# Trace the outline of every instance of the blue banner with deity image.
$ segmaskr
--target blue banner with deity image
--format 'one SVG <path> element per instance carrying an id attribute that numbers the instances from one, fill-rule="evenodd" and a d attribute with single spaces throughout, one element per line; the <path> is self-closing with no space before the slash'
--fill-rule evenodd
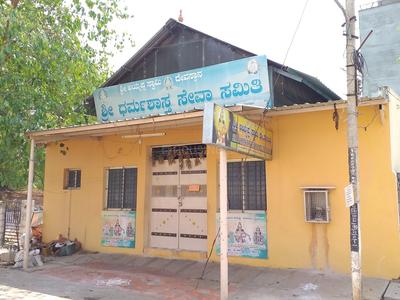
<path id="1" fill-rule="evenodd" d="M 220 105 L 228 106 L 237 105 L 246 105 L 258 107 L 273 107 L 270 98 L 270 91 L 267 60 L 266 56 L 255 56 L 229 62 L 172 74 L 152 78 L 98 89 L 94 92 L 94 96 L 97 116 L 99 122 L 106 122 L 119 120 L 143 118 L 150 116 L 162 115 L 195 110 L 204 108 L 204 104 L 208 102 L 214 102 Z"/>
<path id="2" fill-rule="evenodd" d="M 110 210 L 108 211 L 102 211 L 102 232 L 101 245 L 109 247 L 117 247 L 134 248 L 135 246 L 136 226 L 135 228 L 136 218 L 136 211 L 124 211 Z"/>
<path id="3" fill-rule="evenodd" d="M 260 258 L 264 259 L 268 258 L 267 228 L 266 212 L 228 212 L 227 220 L 228 226 L 228 256 L 235 256 L 251 258 Z M 216 248 L 217 255 L 220 255 L 220 242 L 218 237 Z M 217 215 L 217 228 L 219 228 L 219 212 Z"/>

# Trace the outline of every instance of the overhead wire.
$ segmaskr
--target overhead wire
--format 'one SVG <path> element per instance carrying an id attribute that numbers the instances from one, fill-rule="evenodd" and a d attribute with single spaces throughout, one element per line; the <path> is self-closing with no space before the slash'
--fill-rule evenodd
<path id="1" fill-rule="evenodd" d="M 281 71 L 285 68 L 285 64 L 289 53 L 294 41 L 301 23 L 303 19 L 304 14 L 309 1 L 310 0 L 306 0 L 304 5 L 298 22 L 296 26 L 290 42 L 285 54 L 285 56 L 282 64 L 280 70 Z M 277 72 L 277 76 L 270 91 L 270 96 L 264 108 L 264 112 L 268 110 L 268 109 L 271 104 L 272 99 L 272 95 L 271 92 L 273 92 L 274 88 L 276 85 L 281 75 L 282 74 Z"/>
<path id="2" fill-rule="evenodd" d="M 306 0 L 305 2 L 297 24 L 293 33 L 291 40 L 287 49 L 285 55 L 282 65 L 280 69 L 282 71 L 285 67 L 285 65 L 288 55 L 293 44 L 299 28 L 302 22 L 309 0 Z M 270 91 L 269 99 L 263 110 L 263 112 L 261 116 L 259 121 L 255 124 L 257 124 L 257 129 L 258 131 L 260 127 L 264 120 L 264 116 L 270 107 L 272 100 L 272 94 L 277 83 L 281 75 L 281 73 L 276 71 L 277 75 L 277 76 L 274 82 Z M 245 155 L 245 162 L 248 157 L 252 147 L 255 141 L 255 136 L 253 136 L 253 138 L 251 142 L 248 150 L 246 154 Z"/>
<path id="3" fill-rule="evenodd" d="M 280 69 L 281 71 L 285 68 L 285 64 L 289 53 L 294 41 L 297 34 L 299 28 L 303 19 L 304 14 L 309 1 L 310 0 L 306 0 L 303 7 L 300 17 L 293 34 L 289 45 L 286 51 L 283 63 Z M 278 73 L 270 91 L 269 98 L 264 108 L 260 120 L 256 123 L 258 131 L 260 127 L 264 120 L 264 116 L 265 112 L 269 110 L 272 100 L 272 93 L 281 75 L 282 74 Z M 212 248 L 209 254 L 209 256 L 206 262 L 201 276 L 199 280 L 203 279 L 204 273 L 208 264 L 210 258 L 212 254 L 215 244 L 220 232 L 220 227 L 218 230 L 212 244 Z M 252 147 L 255 141 L 255 135 L 250 144 L 249 149 L 245 155 L 244 162 L 246 162 Z M 196 286 L 195 290 L 198 287 Z"/>

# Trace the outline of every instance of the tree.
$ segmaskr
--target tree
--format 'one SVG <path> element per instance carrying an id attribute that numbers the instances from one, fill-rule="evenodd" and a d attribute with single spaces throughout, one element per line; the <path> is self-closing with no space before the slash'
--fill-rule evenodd
<path id="1" fill-rule="evenodd" d="M 0 0 L 0 188 L 18 189 L 26 185 L 29 142 L 25 136 L 26 131 L 57 127 L 91 122 L 93 118 L 85 115 L 82 102 L 109 76 L 108 59 L 113 53 L 122 48 L 123 42 L 127 39 L 131 42 L 131 36 L 126 33 L 119 34 L 110 27 L 115 20 L 126 20 L 130 18 L 125 9 L 120 7 L 117 0 L 24 0 Z M 38 150 L 36 160 L 37 164 L 35 178 L 35 185 L 41 188 L 43 175 L 44 150 Z"/>

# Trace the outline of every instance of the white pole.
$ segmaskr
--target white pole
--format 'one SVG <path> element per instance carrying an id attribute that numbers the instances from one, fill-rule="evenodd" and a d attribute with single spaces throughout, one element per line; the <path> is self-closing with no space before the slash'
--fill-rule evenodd
<path id="1" fill-rule="evenodd" d="M 357 87 L 357 79 L 354 58 L 355 50 L 355 13 L 354 0 L 346 0 L 346 46 L 347 78 L 347 126 L 348 153 L 349 175 L 349 180 L 353 187 L 355 204 L 350 207 L 350 237 L 351 259 L 352 295 L 353 300 L 360 300 L 362 297 L 361 258 L 361 244 L 360 211 L 359 167 L 358 150 L 359 146 L 358 141 L 358 130 Z"/>
<path id="2" fill-rule="evenodd" d="M 360 300 L 362 296 L 361 250 L 360 203 L 359 171 L 358 146 L 358 125 L 357 92 L 357 82 L 356 69 L 354 60 L 355 48 L 355 13 L 354 0 L 346 0 L 346 8 L 344 8 L 338 0 L 334 0 L 343 13 L 346 21 L 346 42 L 347 96 L 347 131 L 348 153 L 349 180 L 353 187 L 354 197 L 354 203 L 350 208 L 350 238 L 351 260 L 352 300 Z"/>
<path id="3" fill-rule="evenodd" d="M 26 204 L 25 227 L 25 234 L 24 245 L 23 250 L 24 248 L 24 254 L 23 267 L 26 271 L 28 268 L 28 257 L 30 245 L 31 224 L 32 206 L 32 192 L 33 186 L 34 164 L 34 157 L 35 143 L 34 139 L 31 139 L 30 152 L 29 164 L 28 183 L 27 199 Z"/>
<path id="4" fill-rule="evenodd" d="M 220 159 L 219 163 L 220 179 L 220 239 L 220 300 L 228 300 L 228 254 L 227 256 L 228 248 L 228 244 L 227 237 L 228 235 L 227 216 L 227 155 L 225 149 L 220 149 Z"/>

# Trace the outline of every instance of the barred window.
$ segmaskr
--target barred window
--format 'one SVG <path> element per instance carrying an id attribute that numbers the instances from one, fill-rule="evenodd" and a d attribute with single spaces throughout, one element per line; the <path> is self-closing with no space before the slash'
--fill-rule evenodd
<path id="1" fill-rule="evenodd" d="M 137 186 L 137 168 L 115 168 L 107 170 L 107 182 L 106 193 L 107 197 L 106 206 L 109 209 L 127 209 L 136 210 Z"/>
<path id="2" fill-rule="evenodd" d="M 242 162 L 228 162 L 227 168 L 228 186 L 228 206 L 230 210 L 266 210 L 266 186 L 265 161 L 244 161 Z"/>
<path id="3" fill-rule="evenodd" d="M 79 169 L 65 169 L 64 172 L 64 189 L 79 189 L 81 186 L 81 170 Z"/>

